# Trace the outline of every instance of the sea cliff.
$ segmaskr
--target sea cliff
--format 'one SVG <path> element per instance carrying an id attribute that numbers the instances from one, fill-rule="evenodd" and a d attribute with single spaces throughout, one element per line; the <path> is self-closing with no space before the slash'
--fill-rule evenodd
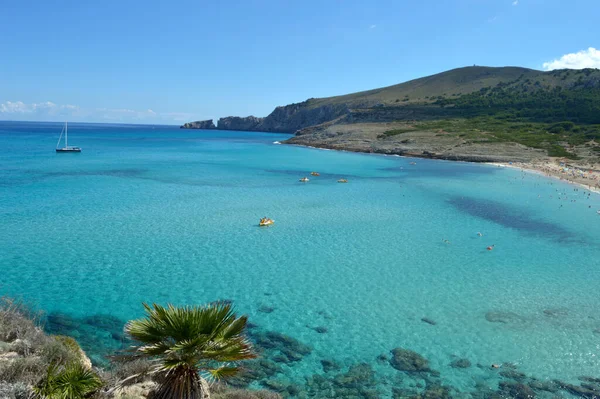
<path id="1" fill-rule="evenodd" d="M 184 125 L 180 126 L 180 128 L 185 129 L 216 129 L 216 127 L 213 122 L 212 120 L 204 120 L 202 121 L 198 121 L 186 123 Z"/>

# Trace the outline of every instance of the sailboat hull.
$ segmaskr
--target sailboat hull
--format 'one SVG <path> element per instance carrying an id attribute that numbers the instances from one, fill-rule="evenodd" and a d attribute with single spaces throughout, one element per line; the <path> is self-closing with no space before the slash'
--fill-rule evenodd
<path id="1" fill-rule="evenodd" d="M 76 147 L 74 148 L 57 148 L 56 151 L 58 153 L 77 153 L 81 152 L 81 149 Z"/>

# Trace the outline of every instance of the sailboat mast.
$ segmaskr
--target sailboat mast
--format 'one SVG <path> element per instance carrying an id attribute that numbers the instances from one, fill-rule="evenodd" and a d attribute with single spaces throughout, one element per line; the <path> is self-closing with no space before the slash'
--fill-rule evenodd
<path id="1" fill-rule="evenodd" d="M 68 147 L 68 122 L 65 122 L 65 147 L 69 148 Z"/>

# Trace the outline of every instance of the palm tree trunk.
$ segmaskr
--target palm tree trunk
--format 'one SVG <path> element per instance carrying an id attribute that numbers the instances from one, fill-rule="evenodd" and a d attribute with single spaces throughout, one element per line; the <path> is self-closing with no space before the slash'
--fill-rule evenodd
<path id="1" fill-rule="evenodd" d="M 193 369 L 180 367 L 169 371 L 166 375 L 164 380 L 160 381 L 158 388 L 151 397 L 153 399 L 210 399 L 210 395 L 209 386 L 206 380 L 201 377 L 196 369 Z"/>

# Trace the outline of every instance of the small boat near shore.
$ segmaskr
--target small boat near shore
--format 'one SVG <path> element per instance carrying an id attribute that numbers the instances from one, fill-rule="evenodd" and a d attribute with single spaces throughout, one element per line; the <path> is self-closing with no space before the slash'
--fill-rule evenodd
<path id="1" fill-rule="evenodd" d="M 65 125 L 62 130 L 55 150 L 58 153 L 77 153 L 81 152 L 81 148 L 80 147 L 72 146 L 68 146 L 68 124 L 69 123 L 65 122 Z M 62 147 L 59 147 L 63 134 L 64 132 L 65 140 L 65 146 L 61 148 Z"/>
<path id="2" fill-rule="evenodd" d="M 271 219 L 266 217 L 264 217 L 260 219 L 259 224 L 260 227 L 266 227 L 270 226 L 274 224 L 274 220 Z"/>
<path id="3" fill-rule="evenodd" d="M 304 177 L 298 180 L 301 182 L 309 182 L 309 179 L 306 177 Z"/>
<path id="4" fill-rule="evenodd" d="M 321 175 L 317 172 L 311 172 L 311 175 L 314 176 L 319 176 Z"/>

